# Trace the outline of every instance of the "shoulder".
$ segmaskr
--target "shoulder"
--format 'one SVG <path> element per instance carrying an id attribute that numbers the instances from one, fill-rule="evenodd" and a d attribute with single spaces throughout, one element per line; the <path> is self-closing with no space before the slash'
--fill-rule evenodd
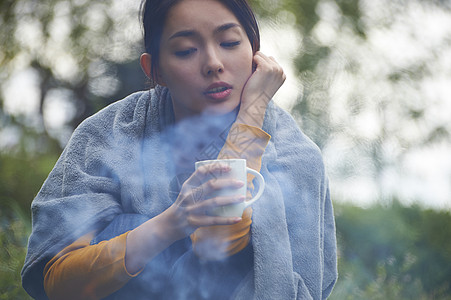
<path id="1" fill-rule="evenodd" d="M 290 113 L 273 103 L 269 107 L 265 119 L 266 131 L 272 136 L 271 140 L 273 144 L 278 163 L 308 165 L 310 170 L 316 170 L 322 174 L 324 170 L 324 164 L 321 152 L 318 146 L 306 135 L 302 131 L 297 122 Z"/>
<path id="2" fill-rule="evenodd" d="M 147 91 L 138 91 L 140 92 L 133 93 L 124 98 L 113 103 L 107 106 L 91 116 L 86 119 L 78 126 L 77 130 L 84 129 L 91 126 L 99 127 L 109 126 L 115 122 L 129 122 L 137 118 L 141 115 L 145 113 L 145 108 L 148 104 L 150 97 L 151 92 Z"/>
<path id="3" fill-rule="evenodd" d="M 129 127 L 133 124 L 143 126 L 148 109 L 152 92 L 146 91 L 141 91 L 132 94 L 105 107 L 80 123 L 74 131 L 71 139 L 78 136 L 89 135 L 101 136 L 106 134 L 110 134 L 114 130 L 125 127 Z"/>
<path id="4" fill-rule="evenodd" d="M 80 124 L 74 131 L 65 148 L 63 156 L 77 157 L 85 155 L 83 149 L 93 149 L 106 148 L 113 143 L 118 136 L 126 136 L 132 139 L 136 137 L 142 136 L 145 126 L 146 115 L 148 110 L 150 94 L 149 91 L 143 91 L 128 95 L 128 96 L 109 105 L 83 121 Z"/>
<path id="5" fill-rule="evenodd" d="M 268 106 L 267 113 L 265 117 L 265 121 L 264 130 L 268 132 L 273 138 L 275 142 L 284 143 L 288 143 L 286 146 L 290 145 L 294 148 L 299 148 L 308 149 L 314 152 L 320 152 L 319 147 L 302 131 L 297 122 L 290 113 L 273 103 L 269 103 L 272 105 Z"/>

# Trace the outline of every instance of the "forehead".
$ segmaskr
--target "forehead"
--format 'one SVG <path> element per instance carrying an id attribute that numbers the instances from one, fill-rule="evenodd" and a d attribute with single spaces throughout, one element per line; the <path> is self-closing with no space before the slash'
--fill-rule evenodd
<path id="1" fill-rule="evenodd" d="M 233 23 L 240 24 L 236 17 L 225 5 L 218 1 L 214 0 L 182 0 L 169 10 L 165 23 L 163 33 L 170 34 L 180 30 L 204 30 L 213 29 L 226 23 Z"/>

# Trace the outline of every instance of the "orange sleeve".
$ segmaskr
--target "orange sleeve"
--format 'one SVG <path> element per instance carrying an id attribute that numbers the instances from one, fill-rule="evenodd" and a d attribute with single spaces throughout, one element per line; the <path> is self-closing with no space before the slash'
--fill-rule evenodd
<path id="1" fill-rule="evenodd" d="M 214 259 L 214 257 L 205 257 L 205 253 L 209 253 L 205 249 L 212 246 L 216 249 L 221 249 L 226 257 L 237 253 L 243 249 L 248 245 L 250 238 L 250 228 L 252 221 L 252 209 L 250 206 L 244 210 L 241 222 L 233 225 L 226 225 L 202 227 L 197 229 L 191 236 L 194 251 L 197 255 L 207 259 Z M 243 158 L 247 160 L 247 167 L 260 171 L 262 156 L 269 141 L 271 136 L 259 128 L 243 124 L 235 123 L 231 127 L 225 143 L 218 156 L 218 159 Z M 253 175 L 248 174 L 247 183 L 247 197 L 250 198 L 253 187 Z M 212 255 L 217 255 L 213 252 Z"/>
<path id="2" fill-rule="evenodd" d="M 127 272 L 125 265 L 125 257 L 127 232 L 110 240 L 101 242 L 95 245 L 90 245 L 90 242 L 96 233 L 92 232 L 81 237 L 73 243 L 62 250 L 46 264 L 44 271 L 44 287 L 49 299 L 99 299 L 105 297 L 119 289 L 123 286 L 132 278 L 138 275 L 139 273 L 132 275 Z"/>

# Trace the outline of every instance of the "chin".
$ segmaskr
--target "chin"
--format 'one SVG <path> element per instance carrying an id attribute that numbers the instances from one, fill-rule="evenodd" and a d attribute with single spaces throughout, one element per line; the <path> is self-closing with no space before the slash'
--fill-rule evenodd
<path id="1" fill-rule="evenodd" d="M 221 105 L 214 105 L 209 107 L 204 110 L 204 113 L 208 114 L 217 115 L 223 115 L 231 112 L 237 109 L 239 105 L 239 101 L 238 103 L 221 103 Z"/>

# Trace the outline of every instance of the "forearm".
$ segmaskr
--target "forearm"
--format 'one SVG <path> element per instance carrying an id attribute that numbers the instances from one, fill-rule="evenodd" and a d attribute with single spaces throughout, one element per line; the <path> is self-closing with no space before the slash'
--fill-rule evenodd
<path id="1" fill-rule="evenodd" d="M 170 222 L 167 216 L 172 208 L 169 209 L 139 226 L 130 232 L 127 237 L 125 259 L 125 265 L 128 272 L 133 273 L 137 272 L 145 266 L 150 261 L 161 252 L 167 248 L 176 241 L 184 237 L 184 235 L 177 232 L 172 222 Z"/>
<path id="2" fill-rule="evenodd" d="M 95 245 L 88 245 L 93 236 L 93 232 L 82 237 L 64 249 L 53 258 L 46 266 L 44 272 L 44 286 L 47 294 L 50 299 L 99 299 L 112 293 L 120 288 L 127 283 L 129 279 L 135 276 L 127 272 L 124 264 L 126 233 L 108 241 L 105 241 Z"/>
<path id="3" fill-rule="evenodd" d="M 247 96 L 251 99 L 245 99 L 249 101 L 242 101 L 239 112 L 237 116 L 236 122 L 238 123 L 256 127 L 261 129 L 263 124 L 264 119 L 267 106 L 270 99 L 263 93 L 262 94 L 253 96 Z"/>
<path id="4" fill-rule="evenodd" d="M 224 146 L 218 156 L 219 159 L 238 158 L 246 159 L 247 166 L 258 171 L 260 170 L 262 157 L 269 142 L 271 136 L 259 128 L 236 122 L 232 126 L 229 132 L 229 134 Z M 252 181 L 253 177 L 251 176 L 248 181 L 248 189 L 253 187 Z"/>
<path id="5" fill-rule="evenodd" d="M 169 239 L 159 237 L 164 225 L 158 216 L 123 234 L 123 227 L 130 223 L 123 220 L 117 220 L 123 215 L 119 215 L 113 222 L 119 222 L 119 233 L 117 224 L 110 224 L 111 228 L 109 233 L 116 237 L 91 246 L 90 244 L 95 232 L 83 236 L 57 254 L 46 266 L 44 273 L 44 284 L 46 292 L 50 299 L 100 299 L 118 290 L 132 278 L 138 275 L 149 261 L 170 245 Z"/>

